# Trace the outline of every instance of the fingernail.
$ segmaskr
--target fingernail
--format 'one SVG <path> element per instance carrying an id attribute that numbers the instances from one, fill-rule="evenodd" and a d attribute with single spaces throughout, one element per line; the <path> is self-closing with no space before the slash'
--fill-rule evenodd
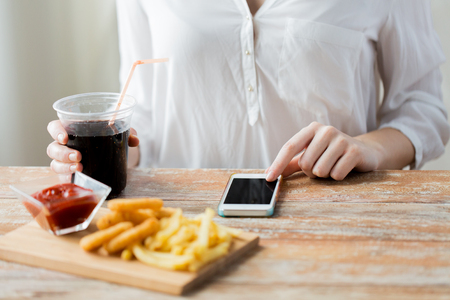
<path id="1" fill-rule="evenodd" d="M 271 171 L 267 174 L 266 179 L 268 181 L 273 181 L 275 177 L 274 174 L 275 173 Z"/>
<path id="2" fill-rule="evenodd" d="M 59 134 L 58 134 L 57 138 L 60 143 L 63 143 L 64 137 L 65 136 L 61 133 Z"/>
<path id="3" fill-rule="evenodd" d="M 71 153 L 69 156 L 69 158 L 70 160 L 75 162 L 77 158 L 76 153 Z"/>
<path id="4" fill-rule="evenodd" d="M 76 170 L 76 165 L 74 164 L 75 165 L 71 165 L 69 169 L 70 169 L 71 172 L 75 172 Z"/>

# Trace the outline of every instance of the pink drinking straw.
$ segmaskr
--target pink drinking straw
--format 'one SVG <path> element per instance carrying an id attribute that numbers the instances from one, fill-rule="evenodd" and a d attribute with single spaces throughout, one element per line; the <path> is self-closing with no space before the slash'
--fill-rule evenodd
<path id="1" fill-rule="evenodd" d="M 118 101 L 115 111 L 119 110 L 119 109 L 121 105 L 127 89 L 130 82 L 135 69 L 137 65 L 144 64 L 157 63 L 162 62 L 166 62 L 170 59 L 166 58 L 163 58 L 159 59 L 152 59 L 138 60 L 134 62 L 131 68 L 126 82 L 123 88 Z M 110 126 L 114 125 L 117 113 L 115 113 L 111 118 L 108 124 Z"/>

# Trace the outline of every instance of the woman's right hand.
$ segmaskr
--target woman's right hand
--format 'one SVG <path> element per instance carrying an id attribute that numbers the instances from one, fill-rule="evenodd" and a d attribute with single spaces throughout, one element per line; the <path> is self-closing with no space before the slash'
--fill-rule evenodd
<path id="1" fill-rule="evenodd" d="M 59 174 L 64 174 L 73 173 L 76 171 L 82 171 L 83 167 L 80 162 L 82 157 L 80 152 L 66 146 L 68 139 L 68 135 L 59 120 L 55 120 L 48 123 L 47 130 L 55 141 L 50 144 L 47 148 L 47 154 L 52 160 L 50 166 L 53 171 Z M 135 129 L 131 128 L 130 131 L 130 135 L 128 139 L 128 144 L 130 148 L 129 159 L 129 166 L 136 166 L 139 160 L 139 149 L 138 151 L 139 140 Z"/>
<path id="2" fill-rule="evenodd" d="M 50 134 L 54 140 L 47 148 L 47 154 L 52 160 L 50 166 L 53 171 L 59 174 L 63 174 L 74 173 L 76 170 L 81 172 L 83 168 L 81 162 L 81 153 L 78 151 L 65 146 L 68 141 L 68 135 L 64 128 L 59 120 L 55 120 L 48 123 L 47 129 Z"/>

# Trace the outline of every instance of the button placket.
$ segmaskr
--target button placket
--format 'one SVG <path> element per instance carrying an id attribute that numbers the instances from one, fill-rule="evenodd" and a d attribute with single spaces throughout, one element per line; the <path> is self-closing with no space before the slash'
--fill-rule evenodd
<path id="1" fill-rule="evenodd" d="M 246 88 L 246 92 L 247 112 L 249 119 L 249 123 L 252 127 L 255 124 L 258 118 L 260 108 L 257 99 L 256 70 L 255 66 L 254 51 L 254 39 L 253 41 L 254 33 L 253 22 L 249 15 L 247 15 L 244 22 L 241 33 L 242 56 L 242 60 L 245 84 Z"/>

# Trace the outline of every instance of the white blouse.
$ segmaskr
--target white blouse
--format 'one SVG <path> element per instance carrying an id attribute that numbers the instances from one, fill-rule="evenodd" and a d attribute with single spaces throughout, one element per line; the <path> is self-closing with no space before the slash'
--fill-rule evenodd
<path id="1" fill-rule="evenodd" d="M 422 0 L 266 0 L 255 16 L 251 15 L 246 0 L 195 0 L 185 1 L 163 0 L 117 0 L 117 7 L 121 64 L 120 78 L 123 85 L 134 60 L 168 57 L 170 62 L 137 66 L 127 92 L 139 101 L 131 124 L 138 132 L 141 153 L 140 167 L 216 168 L 265 168 L 269 166 L 284 143 L 300 130 L 314 121 L 334 126 L 345 133 L 355 136 L 384 127 L 397 128 L 410 139 L 415 148 L 415 163 L 411 166 L 418 169 L 427 161 L 442 154 L 450 132 L 446 110 L 442 102 L 440 66 L 445 60 L 438 37 L 433 28 L 429 2 Z M 380 98 L 380 81 L 385 92 Z"/>

